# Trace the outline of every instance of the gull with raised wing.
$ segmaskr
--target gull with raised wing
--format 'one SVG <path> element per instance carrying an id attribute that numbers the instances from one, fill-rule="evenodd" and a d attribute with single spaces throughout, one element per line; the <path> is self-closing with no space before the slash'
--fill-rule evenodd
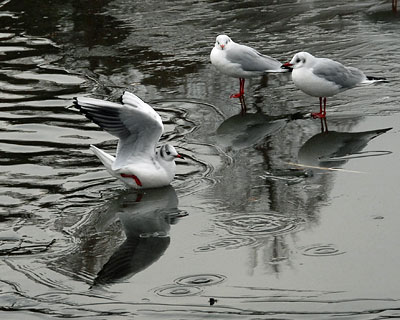
<path id="1" fill-rule="evenodd" d="M 170 144 L 164 144 L 157 151 L 156 146 L 163 132 L 163 124 L 160 116 L 154 109 L 132 93 L 126 92 L 122 95 L 122 104 L 86 97 L 74 97 L 74 106 L 89 119 L 98 125 L 104 130 L 115 136 L 119 139 L 115 157 L 92 145 L 89 147 L 101 161 L 111 175 L 119 179 L 132 188 L 138 189 L 147 188 L 156 188 L 169 185 L 174 178 L 176 169 L 175 158 L 183 158 Z"/>
<path id="2" fill-rule="evenodd" d="M 350 89 L 359 85 L 370 84 L 381 81 L 387 80 L 382 78 L 367 76 L 359 69 L 352 67 L 347 67 L 336 61 L 326 58 L 318 58 L 306 52 L 300 52 L 294 55 L 290 62 L 283 64 L 282 68 L 292 68 L 292 80 L 298 89 L 311 96 L 319 97 L 320 103 L 320 112 L 310 114 L 315 118 L 326 118 L 326 105 L 327 97 L 331 97 L 343 91 Z"/>
<path id="3" fill-rule="evenodd" d="M 239 78 L 240 86 L 239 93 L 230 95 L 231 98 L 241 98 L 244 94 L 244 89 L 245 79 L 261 75 L 265 73 L 272 73 L 285 72 L 290 71 L 281 68 L 282 64 L 278 60 L 262 54 L 248 46 L 235 43 L 228 35 L 217 35 L 215 45 L 211 52 L 210 57 L 211 63 L 222 73 L 232 77 Z"/>

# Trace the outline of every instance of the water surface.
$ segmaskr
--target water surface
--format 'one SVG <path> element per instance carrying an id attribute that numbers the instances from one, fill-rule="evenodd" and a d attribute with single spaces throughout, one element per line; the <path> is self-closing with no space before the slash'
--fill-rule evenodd
<path id="1" fill-rule="evenodd" d="M 226 1 L 168 1 L 164 2 L 111 0 L 87 1 L 42 1 L 8 0 L 0 2 L 0 166 L 0 253 L 1 316 L 8 319 L 86 318 L 109 319 L 203 319 L 382 319 L 399 317 L 399 252 L 398 248 L 399 128 L 399 16 L 391 11 L 391 2 L 305 1 L 248 1 L 239 4 Z M 132 91 L 155 108 L 166 124 L 162 140 L 176 146 L 186 159 L 178 161 L 177 176 L 171 187 L 143 192 L 128 190 L 109 175 L 88 148 L 91 143 L 109 152 L 115 152 L 115 139 L 70 108 L 72 97 L 83 94 L 116 101 L 124 90 Z M 220 75 L 208 61 L 216 36 L 222 32 L 286 63 L 298 51 L 303 50 L 363 69 L 367 74 L 388 77 L 389 83 L 354 89 L 328 99 L 328 132 L 321 133 L 321 123 L 306 116 L 318 108 L 318 99 L 307 96 L 295 88 L 288 75 L 275 75 L 246 81 L 247 115 L 241 116 L 239 101 L 228 98 L 238 88 L 238 80 Z"/>

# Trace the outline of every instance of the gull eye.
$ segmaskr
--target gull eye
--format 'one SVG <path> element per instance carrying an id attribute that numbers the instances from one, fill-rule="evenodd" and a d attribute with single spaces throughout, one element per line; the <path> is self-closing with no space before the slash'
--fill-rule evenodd
<path id="1" fill-rule="evenodd" d="M 170 155 L 171 153 L 168 149 L 166 152 L 167 155 Z"/>
<path id="2" fill-rule="evenodd" d="M 301 61 L 300 57 L 299 59 L 298 57 L 296 60 L 296 63 L 300 63 Z"/>

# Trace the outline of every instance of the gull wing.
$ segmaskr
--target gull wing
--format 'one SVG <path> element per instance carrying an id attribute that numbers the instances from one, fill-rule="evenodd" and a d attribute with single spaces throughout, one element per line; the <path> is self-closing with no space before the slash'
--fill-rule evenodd
<path id="1" fill-rule="evenodd" d="M 116 159 L 113 165 L 114 170 L 124 166 L 132 162 L 135 157 L 146 157 L 153 158 L 155 155 L 155 147 L 160 138 L 163 131 L 163 126 L 161 118 L 157 112 L 149 105 L 144 102 L 133 93 L 125 92 L 122 97 L 122 104 L 92 98 L 80 97 L 74 98 L 75 107 L 89 119 L 98 125 L 104 130 L 115 136 L 119 139 L 117 150 Z"/>
<path id="2" fill-rule="evenodd" d="M 226 58 L 231 62 L 240 64 L 244 71 L 272 72 L 282 72 L 286 70 L 280 68 L 282 64 L 277 60 L 271 57 L 262 54 L 252 48 L 247 46 L 234 43 L 236 45 L 226 52 Z"/>
<path id="3" fill-rule="evenodd" d="M 348 89 L 353 87 L 360 83 L 366 79 L 366 77 L 362 71 L 356 68 L 351 67 L 347 67 L 336 61 L 329 59 L 323 58 L 319 58 L 314 66 L 312 70 L 315 75 L 328 81 L 332 82 L 338 86 L 343 89 Z"/>

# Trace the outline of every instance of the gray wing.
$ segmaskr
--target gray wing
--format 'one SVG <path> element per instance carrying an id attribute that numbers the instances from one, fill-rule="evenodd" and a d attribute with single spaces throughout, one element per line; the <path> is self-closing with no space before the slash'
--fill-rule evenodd
<path id="1" fill-rule="evenodd" d="M 350 67 L 346 67 L 340 63 L 330 59 L 319 58 L 313 68 L 313 73 L 317 76 L 334 83 L 338 86 L 343 89 L 348 89 L 353 87 L 365 80 L 366 78 L 365 74 L 360 70 L 356 68 Z"/>
<path id="2" fill-rule="evenodd" d="M 136 156 L 144 156 L 153 157 L 155 152 L 156 145 L 160 138 L 163 131 L 163 126 L 161 118 L 153 108 L 131 93 L 125 92 L 122 98 L 123 105 L 107 101 L 83 97 L 74 98 L 74 103 L 78 110 L 82 113 L 89 119 L 111 134 L 119 138 L 116 157 L 113 168 L 117 169 L 130 163 L 130 160 Z"/>
<path id="3" fill-rule="evenodd" d="M 277 60 L 271 57 L 262 54 L 250 47 L 242 45 L 235 43 L 235 46 L 229 50 L 227 50 L 226 57 L 230 62 L 240 64 L 244 71 L 256 71 L 260 72 L 277 71 L 281 71 L 280 68 L 282 64 Z"/>

